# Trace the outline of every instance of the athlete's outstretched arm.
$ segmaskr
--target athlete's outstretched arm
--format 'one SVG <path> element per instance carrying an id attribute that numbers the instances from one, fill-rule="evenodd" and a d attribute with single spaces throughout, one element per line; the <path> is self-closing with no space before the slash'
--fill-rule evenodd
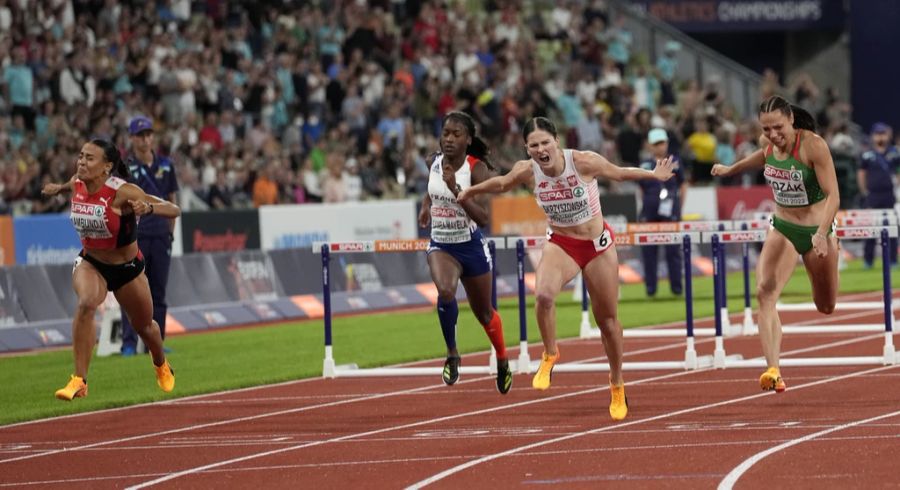
<path id="1" fill-rule="evenodd" d="M 43 195 L 50 196 L 56 195 L 61 192 L 69 192 L 73 189 L 74 185 L 75 176 L 73 175 L 70 180 L 62 184 L 56 183 L 49 183 L 45 184 L 41 191 Z"/>
<path id="2" fill-rule="evenodd" d="M 711 175 L 726 177 L 735 174 L 739 174 L 746 171 L 762 167 L 765 163 L 765 149 L 770 143 L 766 136 L 761 136 L 759 140 L 760 149 L 755 151 L 749 155 L 729 166 L 718 164 L 714 164 L 711 170 Z"/>
<path id="3" fill-rule="evenodd" d="M 153 214 L 169 218 L 175 218 L 181 215 L 180 208 L 175 204 L 152 195 L 146 194 L 141 188 L 136 185 L 128 183 L 123 185 L 116 191 L 115 204 L 120 207 L 126 204 L 130 206 L 134 211 L 135 215 L 140 216 L 148 214 Z"/>
<path id="4" fill-rule="evenodd" d="M 461 203 L 475 196 L 483 194 L 493 194 L 506 192 L 516 187 L 516 186 L 533 182 L 533 172 L 531 168 L 531 162 L 528 160 L 521 160 L 515 164 L 511 171 L 505 175 L 493 177 L 483 182 L 465 189 L 457 195 L 457 201 Z"/>
<path id="5" fill-rule="evenodd" d="M 655 179 L 661 181 L 666 181 L 674 175 L 674 165 L 672 156 L 658 160 L 653 171 L 632 167 L 621 167 L 614 164 L 604 157 L 593 151 L 573 151 L 573 158 L 576 169 L 581 176 L 587 178 L 603 178 L 607 180 L 618 181 L 632 180 Z"/>

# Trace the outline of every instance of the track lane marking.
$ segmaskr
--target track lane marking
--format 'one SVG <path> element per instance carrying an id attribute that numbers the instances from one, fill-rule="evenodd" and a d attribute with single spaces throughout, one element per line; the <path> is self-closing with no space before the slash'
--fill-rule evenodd
<path id="1" fill-rule="evenodd" d="M 601 427 L 594 429 L 521 446 L 487 456 L 475 459 L 448 469 L 406 487 L 408 489 L 418 489 L 442 480 L 447 477 L 477 465 L 534 448 L 608 431 L 686 414 L 757 399 L 766 396 L 774 396 L 768 392 L 763 392 L 755 395 L 751 395 L 662 414 L 647 418 Z M 792 386 L 790 390 L 794 391 L 840 380 L 846 379 L 895 368 L 899 366 L 885 366 L 851 373 L 823 380 Z"/>
<path id="2" fill-rule="evenodd" d="M 743 474 L 758 462 L 767 457 L 782 450 L 817 438 L 831 433 L 855 427 L 871 422 L 893 417 L 900 416 L 900 410 L 893 412 L 845 424 L 843 424 L 788 441 L 760 452 L 748 458 L 730 471 L 721 481 L 718 486 L 718 490 L 731 490 Z"/>

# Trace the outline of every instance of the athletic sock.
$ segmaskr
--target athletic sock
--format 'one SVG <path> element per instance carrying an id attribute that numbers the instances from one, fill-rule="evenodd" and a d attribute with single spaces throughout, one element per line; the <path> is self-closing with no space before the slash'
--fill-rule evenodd
<path id="1" fill-rule="evenodd" d="M 486 325 L 482 325 L 489 338 L 497 354 L 497 358 L 502 360 L 507 358 L 503 334 L 502 320 L 497 311 L 493 309 L 491 321 Z"/>
<path id="2" fill-rule="evenodd" d="M 455 298 L 448 302 L 445 302 L 439 299 L 437 307 L 438 315 L 443 336 L 448 350 L 456 349 L 456 328 L 458 317 L 458 305 Z"/>

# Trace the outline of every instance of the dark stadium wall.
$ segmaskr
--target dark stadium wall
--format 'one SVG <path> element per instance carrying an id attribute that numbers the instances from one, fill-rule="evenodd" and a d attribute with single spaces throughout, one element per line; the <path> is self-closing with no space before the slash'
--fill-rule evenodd
<path id="1" fill-rule="evenodd" d="M 851 83 L 851 102 L 853 106 L 854 120 L 867 129 L 875 121 L 885 121 L 893 126 L 896 134 L 900 126 L 900 115 L 897 110 L 900 106 L 900 65 L 896 58 L 896 50 L 900 45 L 900 3 L 896 0 L 867 0 L 850 2 Z"/>

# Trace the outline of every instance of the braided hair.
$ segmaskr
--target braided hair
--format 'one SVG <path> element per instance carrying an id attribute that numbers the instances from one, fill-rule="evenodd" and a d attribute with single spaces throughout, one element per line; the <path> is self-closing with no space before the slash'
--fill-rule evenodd
<path id="1" fill-rule="evenodd" d="M 784 98 L 778 95 L 773 95 L 761 103 L 759 107 L 759 114 L 777 111 L 789 117 L 793 114 L 794 118 L 793 127 L 796 129 L 805 129 L 814 132 L 816 131 L 816 125 L 815 118 L 806 110 L 790 103 Z"/>

